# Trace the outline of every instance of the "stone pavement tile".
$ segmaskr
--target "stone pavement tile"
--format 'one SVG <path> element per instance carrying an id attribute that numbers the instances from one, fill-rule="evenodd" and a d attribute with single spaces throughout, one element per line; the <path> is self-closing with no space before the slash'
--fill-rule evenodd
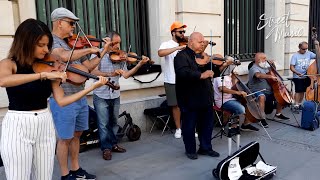
<path id="1" fill-rule="evenodd" d="M 320 157 L 316 157 L 312 159 L 306 160 L 306 163 L 300 165 L 299 168 L 297 168 L 293 170 L 286 176 L 285 175 L 285 179 L 290 180 L 303 180 L 301 179 L 310 180 L 319 180 L 320 178 L 319 170 L 320 164 Z"/>
<path id="2" fill-rule="evenodd" d="M 216 166 L 218 161 L 217 162 L 216 158 L 205 156 L 198 156 L 200 157 L 196 160 L 191 160 L 187 159 L 182 162 L 184 163 L 181 163 L 174 167 L 171 167 L 162 172 L 156 173 L 152 175 L 147 177 L 141 178 L 141 180 L 151 180 L 149 179 L 156 180 L 170 179 L 181 180 L 206 180 L 211 179 L 213 178 L 212 173 L 211 174 L 212 170 Z"/>
<path id="3" fill-rule="evenodd" d="M 267 163 L 271 165 L 277 166 L 277 173 L 276 177 L 283 178 L 283 179 L 292 180 L 285 177 L 298 169 L 303 166 L 307 165 L 309 161 L 317 157 L 319 153 L 309 152 L 298 148 L 298 149 L 294 147 L 294 144 L 278 144 L 277 140 L 271 141 L 265 141 L 261 140 L 259 141 L 260 145 L 260 152 Z"/>
<path id="4" fill-rule="evenodd" d="M 188 159 L 184 155 L 176 150 L 169 148 L 159 148 L 147 153 L 142 154 L 139 156 L 133 157 L 114 163 L 108 167 L 108 170 L 124 178 L 136 179 L 140 179 L 143 177 L 149 177 L 154 174 L 158 174 L 164 172 L 168 169 L 179 165 L 184 163 Z"/>
<path id="5" fill-rule="evenodd" d="M 2 167 L 4 166 L 0 167 L 0 180 L 6 180 L 5 175 L 4 167 Z"/>

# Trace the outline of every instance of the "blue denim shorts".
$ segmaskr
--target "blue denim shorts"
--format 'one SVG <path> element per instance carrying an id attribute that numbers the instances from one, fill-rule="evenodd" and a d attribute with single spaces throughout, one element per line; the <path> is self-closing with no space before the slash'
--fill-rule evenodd
<path id="1" fill-rule="evenodd" d="M 258 92 L 254 94 L 256 95 L 254 96 L 258 97 L 263 95 L 264 97 L 265 95 L 266 94 L 262 92 Z"/>
<path id="2" fill-rule="evenodd" d="M 83 97 L 83 98 L 79 100 L 64 107 L 60 107 L 53 98 L 50 98 L 49 103 L 50 101 L 50 108 L 52 112 L 52 114 L 55 126 L 58 136 L 61 139 L 70 139 L 74 137 L 74 132 L 77 131 L 83 131 L 88 129 L 88 122 L 89 114 L 87 101 L 86 97 Z"/>
<path id="3" fill-rule="evenodd" d="M 223 107 L 223 109 L 228 111 L 235 115 L 240 115 L 245 113 L 245 108 L 239 101 L 235 100 L 230 100 L 226 102 L 225 102 L 222 107 Z"/>

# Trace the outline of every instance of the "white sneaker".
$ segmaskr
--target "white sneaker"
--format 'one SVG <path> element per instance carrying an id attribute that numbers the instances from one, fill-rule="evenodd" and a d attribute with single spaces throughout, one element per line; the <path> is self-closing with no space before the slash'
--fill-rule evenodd
<path id="1" fill-rule="evenodd" d="M 198 138 L 198 133 L 196 132 L 195 134 L 195 138 Z"/>
<path id="2" fill-rule="evenodd" d="M 176 131 L 174 135 L 174 137 L 178 139 L 181 138 L 181 129 L 176 129 Z"/>

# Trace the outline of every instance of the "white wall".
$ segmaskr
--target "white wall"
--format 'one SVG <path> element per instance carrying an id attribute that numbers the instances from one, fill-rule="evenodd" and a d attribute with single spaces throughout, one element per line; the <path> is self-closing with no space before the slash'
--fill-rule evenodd
<path id="1" fill-rule="evenodd" d="M 289 34 L 293 34 L 297 33 L 300 29 L 301 35 L 302 36 L 286 37 L 285 40 L 285 48 L 284 52 L 285 54 L 284 59 L 284 63 L 286 68 L 289 68 L 290 64 L 290 60 L 292 56 L 298 49 L 298 44 L 303 41 L 304 41 L 308 42 L 309 24 L 309 0 L 286 0 L 286 4 L 285 8 L 287 13 L 289 12 L 293 14 L 294 15 L 291 15 L 288 21 L 291 27 L 287 28 L 287 32 L 292 32 Z"/>
<path id="2" fill-rule="evenodd" d="M 191 0 L 148 0 L 149 13 L 150 35 L 151 57 L 156 63 L 164 64 L 163 60 L 157 56 L 157 51 L 161 43 L 171 39 L 170 30 L 170 26 L 172 22 L 177 20 L 182 22 L 188 26 L 186 35 L 190 35 L 196 26 L 196 31 L 203 33 L 206 39 L 210 40 L 210 30 L 212 30 L 212 40 L 218 44 L 213 47 L 213 52 L 223 54 L 224 50 L 223 37 L 224 29 L 223 25 L 224 23 L 223 0 L 201 0 L 197 1 Z M 279 69 L 288 69 L 291 56 L 297 49 L 298 43 L 303 40 L 307 41 L 308 30 L 308 24 L 309 0 L 265 0 L 266 16 L 280 17 L 289 12 L 297 13 L 289 17 L 288 22 L 291 26 L 285 29 L 286 33 L 299 28 L 303 28 L 303 35 L 300 37 L 287 37 L 280 39 L 275 43 L 274 40 L 274 33 L 269 39 L 265 40 L 265 51 L 269 59 L 275 59 Z M 0 59 L 5 58 L 11 44 L 13 35 L 16 28 L 24 19 L 36 17 L 35 0 L 0 0 L 0 17 L 7 17 L 1 19 L 2 24 L 0 27 Z M 147 92 L 150 87 L 163 86 L 163 74 L 156 81 L 150 84 L 142 84 L 135 82 L 132 78 L 126 79 L 121 79 L 120 83 L 122 91 L 127 91 L 144 88 Z M 8 105 L 7 97 L 4 89 L 0 87 L 0 108 Z M 245 63 L 236 69 L 241 74 L 247 74 L 247 63 Z M 151 75 L 139 76 L 140 80 L 150 80 L 157 74 L 149 74 Z M 265 32 L 270 31 L 272 27 L 266 27 Z M 210 48 L 206 48 L 206 52 L 210 53 Z"/>

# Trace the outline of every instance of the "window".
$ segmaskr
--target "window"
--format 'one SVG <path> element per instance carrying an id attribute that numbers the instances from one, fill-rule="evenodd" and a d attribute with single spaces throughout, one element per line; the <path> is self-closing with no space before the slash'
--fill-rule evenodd
<path id="1" fill-rule="evenodd" d="M 225 12 L 224 21 L 224 55 L 243 54 L 250 54 L 255 53 L 260 51 L 264 51 L 264 29 L 257 31 L 257 26 L 259 22 L 259 17 L 265 12 L 264 8 L 265 0 L 224 0 L 224 14 Z M 239 59 L 243 59 L 241 55 Z"/>
<path id="2" fill-rule="evenodd" d="M 127 51 L 129 46 L 131 45 L 131 51 L 141 55 L 145 55 L 149 56 L 150 52 L 149 37 L 149 30 L 147 0 L 77 0 L 73 1 L 67 0 L 36 0 L 37 18 L 47 24 L 51 28 L 52 26 L 50 18 L 51 12 L 58 7 L 64 7 L 72 11 L 80 20 L 79 24 L 86 34 L 95 36 L 98 38 L 103 38 L 107 32 L 111 30 L 119 32 L 122 38 L 121 49 Z"/>

